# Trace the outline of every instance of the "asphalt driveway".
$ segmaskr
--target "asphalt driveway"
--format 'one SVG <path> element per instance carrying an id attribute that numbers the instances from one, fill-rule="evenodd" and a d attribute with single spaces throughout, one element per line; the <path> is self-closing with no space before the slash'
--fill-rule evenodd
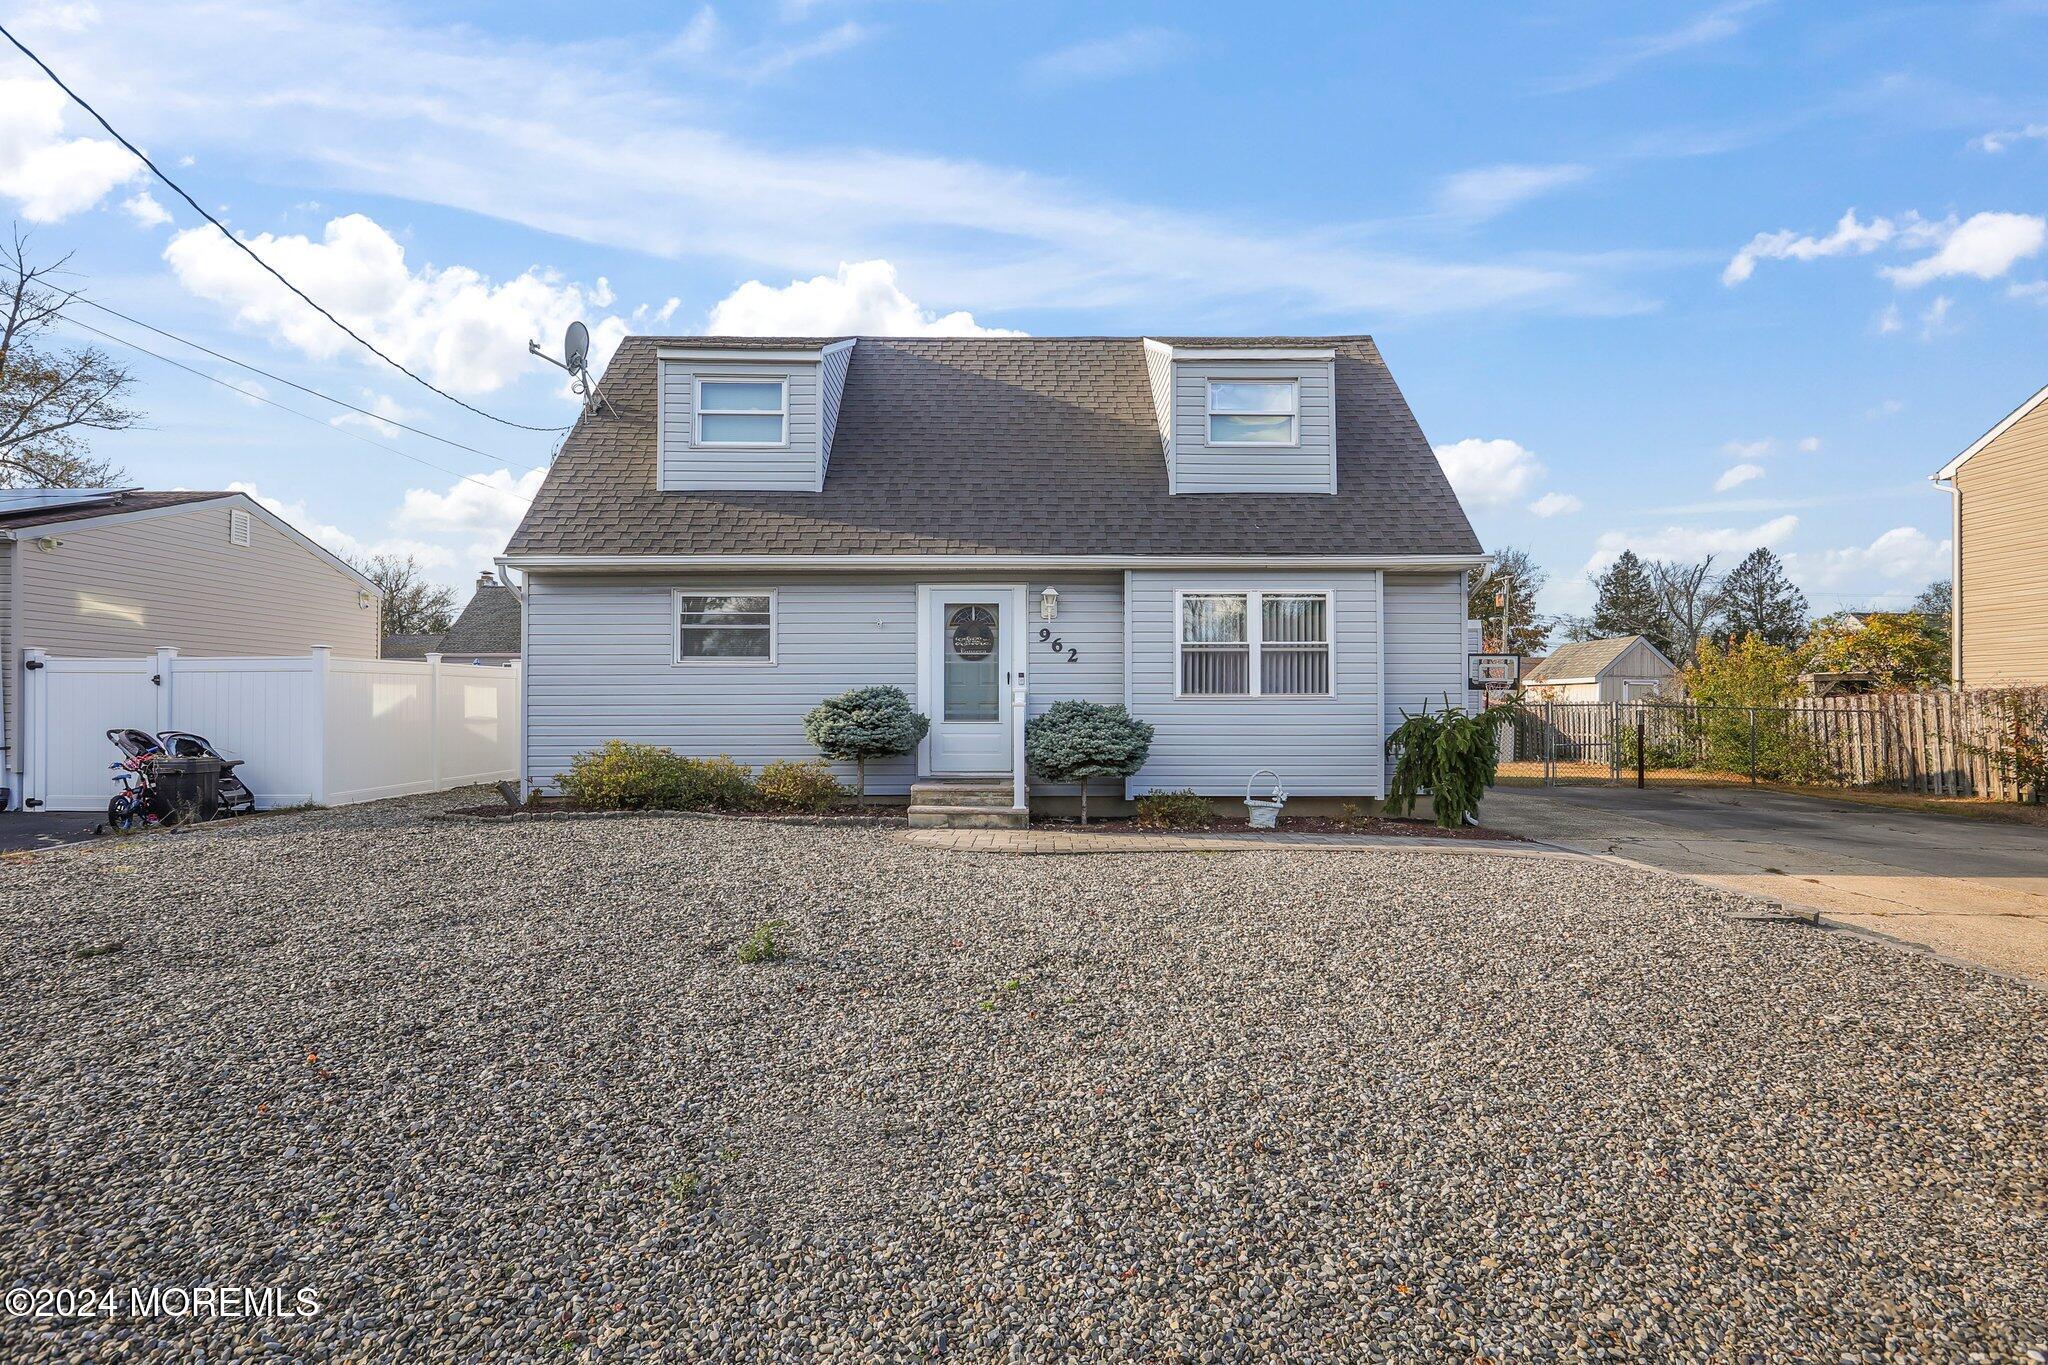
<path id="1" fill-rule="evenodd" d="M 1503 787 L 1488 795 L 1482 817 L 1488 825 L 1588 852 L 1607 854 L 1820 911 L 1833 921 L 1903 939 L 1998 969 L 2048 982 L 2048 828 L 1908 811 L 1766 791 L 1578 786 L 1549 788 Z"/>
<path id="2" fill-rule="evenodd" d="M 97 824 L 105 817 L 97 812 L 69 812 L 12 811 L 0 813 L 0 852 L 30 851 L 92 838 Z"/>

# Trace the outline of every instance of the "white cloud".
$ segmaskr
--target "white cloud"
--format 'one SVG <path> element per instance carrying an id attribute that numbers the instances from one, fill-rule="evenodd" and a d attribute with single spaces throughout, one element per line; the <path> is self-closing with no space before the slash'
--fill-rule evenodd
<path id="1" fill-rule="evenodd" d="M 121 207 L 141 228 L 150 229 L 169 224 L 173 221 L 172 215 L 158 203 L 146 189 L 123 201 Z"/>
<path id="2" fill-rule="evenodd" d="M 1588 88 L 1614 80 L 1640 65 L 1677 54 L 1726 41 L 1744 31 L 1753 13 L 1769 4 L 1771 0 L 1729 0 L 1704 11 L 1675 28 L 1648 35 L 1615 45 L 1607 54 L 1576 75 L 1551 87 L 1555 93 Z"/>
<path id="3" fill-rule="evenodd" d="M 1732 258 L 1722 272 L 1722 284 L 1732 287 L 1751 278 L 1758 260 L 1779 259 L 1806 261 L 1845 254 L 1865 254 L 1892 240 L 1899 230 L 1890 219 L 1876 217 L 1866 224 L 1857 220 L 1855 208 L 1845 212 L 1831 233 L 1824 237 L 1804 236 L 1789 230 L 1758 234 Z"/>
<path id="4" fill-rule="evenodd" d="M 311 513 L 303 501 L 287 502 L 265 494 L 253 482 L 234 481 L 226 485 L 228 490 L 243 493 L 329 550 L 346 558 L 359 559 L 380 554 L 411 555 L 426 569 L 452 583 L 460 581 L 459 556 L 447 547 L 413 539 L 390 537 L 370 539 L 357 536 L 335 525 L 321 521 Z"/>
<path id="5" fill-rule="evenodd" d="M 1797 450 L 1801 453 L 1810 454 L 1818 452 L 1822 447 L 1822 439 L 1817 436 L 1808 436 L 1797 442 Z"/>
<path id="6" fill-rule="evenodd" d="M 614 301 L 602 277 L 593 288 L 563 281 L 552 272 L 533 269 L 500 284 L 465 266 L 409 268 L 403 247 L 387 230 L 362 214 L 331 219 L 318 243 L 303 236 L 260 234 L 245 239 L 254 251 L 382 350 L 455 393 L 486 394 L 534 371 L 525 349 L 528 339 L 556 338 L 571 320 L 588 319 Z M 192 293 L 234 310 L 238 323 L 258 327 L 318 360 L 349 352 L 372 361 L 337 329 L 290 294 L 208 225 L 174 234 L 163 254 L 182 285 Z M 592 319 L 593 370 L 599 369 L 627 328 L 619 318 Z"/>
<path id="7" fill-rule="evenodd" d="M 1726 492 L 1743 484 L 1764 477 L 1766 472 L 1763 466 L 1752 463 L 1741 463 L 1733 466 L 1721 474 L 1713 486 L 1715 493 Z"/>
<path id="8" fill-rule="evenodd" d="M 867 40 L 874 32 L 868 26 L 849 20 L 810 36 L 791 40 L 771 39 L 745 44 L 731 37 L 712 5 L 701 5 L 675 37 L 659 49 L 658 55 L 701 76 L 750 84 L 776 78 L 802 65 L 847 50 Z"/>
<path id="9" fill-rule="evenodd" d="M 1286 306 L 1295 317 L 1391 318 L 1532 309 L 1586 315 L 1642 310 L 1647 301 L 1618 282 L 1649 265 L 1640 256 L 1454 245 L 1413 224 L 1340 222 L 1305 211 L 1239 215 L 1133 199 L 1104 182 L 860 141 L 862 124 L 806 124 L 807 136 L 756 134 L 739 127 L 745 111 L 709 81 L 676 81 L 675 58 L 649 44 L 608 37 L 545 45 L 435 21 L 416 6 L 278 6 L 253 0 L 216 0 L 202 25 L 161 2 L 99 0 L 107 21 L 66 48 L 80 69 L 119 71 L 138 133 L 154 144 L 252 166 L 283 166 L 331 200 L 368 193 L 475 214 L 609 250 L 715 262 L 741 279 L 810 278 L 845 260 L 889 259 L 928 296 L 968 301 L 978 311 L 1062 307 L 1195 315 L 1225 305 Z"/>
<path id="10" fill-rule="evenodd" d="M 1583 510 L 1584 505 L 1581 499 L 1574 495 L 1551 491 L 1544 494 L 1531 503 L 1528 509 L 1533 515 L 1542 518 L 1573 514 Z"/>
<path id="11" fill-rule="evenodd" d="M 1461 171 L 1446 178 L 1437 189 L 1437 200 L 1440 210 L 1453 216 L 1477 220 L 1493 217 L 1525 202 L 1587 179 L 1592 172 L 1587 166 L 1575 164 L 1502 164 Z"/>
<path id="12" fill-rule="evenodd" d="M 1725 456 L 1740 461 L 1753 461 L 1766 456 L 1773 452 L 1776 444 L 1774 438 L 1765 437 L 1751 441 L 1733 440 L 1724 443 L 1721 449 Z"/>
<path id="13" fill-rule="evenodd" d="M 1585 566 L 1586 574 L 1596 574 L 1604 569 L 1627 548 L 1647 559 L 1695 560 L 1708 555 L 1740 555 L 1760 546 L 1778 548 L 1798 530 L 1799 518 L 1788 513 L 1750 528 L 1709 528 L 1670 526 L 1651 532 L 1610 531 L 1599 535 L 1594 553 Z"/>
<path id="14" fill-rule="evenodd" d="M 1919 339 L 1927 341 L 1955 330 L 1947 321 L 1952 305 L 1950 296 L 1942 295 L 1936 297 L 1920 315 L 1921 330 Z"/>
<path id="15" fill-rule="evenodd" d="M 713 335 L 1021 336 L 1025 333 L 978 324 L 970 313 L 958 311 L 941 316 L 921 308 L 900 289 L 895 267 L 885 259 L 840 264 L 835 275 L 795 281 L 779 289 L 754 280 L 742 285 L 713 307 L 706 330 Z"/>
<path id="16" fill-rule="evenodd" d="M 430 536 L 460 536 L 493 544 L 492 555 L 500 551 L 541 486 L 546 471 L 536 469 L 515 476 L 509 469 L 499 469 L 450 484 L 446 490 L 408 489 L 392 524 L 399 530 Z"/>
<path id="17" fill-rule="evenodd" d="M 1904 327 L 1903 317 L 1896 303 L 1888 303 L 1875 320 L 1872 329 L 1879 335 L 1891 335 L 1902 331 Z"/>
<path id="18" fill-rule="evenodd" d="M 2039 280 L 2022 283 L 2017 283 L 2007 286 L 2006 296 L 2013 299 L 2048 304 L 2048 280 Z"/>
<path id="19" fill-rule="evenodd" d="M 1024 69 L 1027 79 L 1040 84 L 1058 84 L 1119 78 L 1154 70 L 1186 55 L 1194 46 L 1186 35 L 1175 30 L 1157 27 L 1139 27 L 1109 38 L 1084 41 L 1041 54 L 1027 62 Z"/>
<path id="20" fill-rule="evenodd" d="M 1888 418 L 1897 414 L 1903 410 L 1905 405 L 1901 400 L 1893 398 L 1884 400 L 1879 404 L 1867 410 L 1864 415 L 1868 419 Z"/>
<path id="21" fill-rule="evenodd" d="M 393 423 L 409 421 L 413 415 L 388 395 L 364 388 L 360 393 L 361 406 L 367 406 L 374 414 L 346 411 L 329 418 L 330 425 L 340 428 L 359 428 L 373 432 L 387 439 L 397 438 L 402 434 L 399 426 Z"/>
<path id="22" fill-rule="evenodd" d="M 1938 278 L 1967 275 L 1984 281 L 2003 275 L 2018 261 L 2038 253 L 2048 239 L 2048 220 L 2032 215 L 1984 211 L 1968 218 L 1948 233 L 1936 252 L 1908 266 L 1887 268 L 1880 273 L 1900 287 L 1914 287 Z"/>
<path id="23" fill-rule="evenodd" d="M 2031 140 L 2048 141 L 2048 124 L 2036 123 L 2017 128 L 1988 132 L 1972 140 L 1969 145 L 1974 149 L 1993 154 L 2004 152 L 2017 142 Z"/>
<path id="24" fill-rule="evenodd" d="M 31 222 L 55 222 L 98 204 L 110 191 L 134 178 L 143 168 L 127 151 L 111 141 L 89 137 L 65 138 L 64 125 L 68 99 L 57 87 L 39 77 L 0 79 L 0 195 L 18 202 L 21 216 Z"/>
<path id="25" fill-rule="evenodd" d="M 1936 540 L 1914 527 L 1902 526 L 1884 532 L 1866 546 L 1785 555 L 1788 573 L 1803 586 L 1818 590 L 1855 592 L 1868 589 L 1873 582 L 1916 588 L 1932 580 L 1950 575 L 1952 542 L 1947 539 Z"/>
<path id="26" fill-rule="evenodd" d="M 240 391 L 243 396 L 242 401 L 250 406 L 260 406 L 262 401 L 269 397 L 270 391 L 266 386 L 254 379 L 236 375 L 222 375 L 218 377 L 227 385 Z"/>
<path id="27" fill-rule="evenodd" d="M 1473 507 L 1496 508 L 1516 502 L 1532 491 L 1547 471 L 1537 456 L 1513 440 L 1469 438 L 1433 448 L 1447 477 L 1462 502 Z"/>

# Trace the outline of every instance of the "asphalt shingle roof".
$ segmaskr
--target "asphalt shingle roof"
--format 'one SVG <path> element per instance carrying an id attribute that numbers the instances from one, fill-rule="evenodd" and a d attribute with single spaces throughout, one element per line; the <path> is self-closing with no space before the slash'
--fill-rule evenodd
<path id="1" fill-rule="evenodd" d="M 507 550 L 512 555 L 801 554 L 1471 555 L 1481 547 L 1410 410 L 1369 337 L 1161 338 L 1177 345 L 1289 345 L 1333 348 L 1337 357 L 1338 492 L 1334 495 L 1170 495 L 1141 338 L 860 338 L 854 349 L 823 493 L 656 490 L 656 379 L 658 347 L 816 348 L 838 338 L 628 337 L 613 359 L 601 387 L 620 414 L 579 420 Z"/>
<path id="2" fill-rule="evenodd" d="M 1540 682 L 1552 679 L 1592 678 L 1620 658 L 1627 650 L 1644 637 L 1634 634 L 1566 644 L 1558 647 L 1522 678 L 1523 683 Z"/>
<path id="3" fill-rule="evenodd" d="M 90 518 L 235 497 L 232 491 L 167 491 L 121 490 L 109 499 L 94 493 L 83 493 L 77 503 L 46 505 L 0 513 L 0 530 L 71 522 Z"/>
<path id="4" fill-rule="evenodd" d="M 380 657 L 389 660 L 423 660 L 428 653 L 438 652 L 441 638 L 439 633 L 414 633 L 387 634 L 382 637 L 380 645 Z"/>
<path id="5" fill-rule="evenodd" d="M 500 583 L 479 583 L 469 602 L 452 626 L 440 639 L 438 652 L 448 655 L 520 654 L 522 650 L 522 626 L 520 602 L 512 589 Z"/>

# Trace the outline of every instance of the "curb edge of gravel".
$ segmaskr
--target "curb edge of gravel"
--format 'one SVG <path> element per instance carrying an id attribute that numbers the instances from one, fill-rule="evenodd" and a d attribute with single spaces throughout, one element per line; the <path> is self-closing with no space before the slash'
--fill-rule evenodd
<path id="1" fill-rule="evenodd" d="M 902 819 L 885 816 L 822 816 L 798 814 L 760 814 L 667 810 L 605 811 L 550 811 L 519 811 L 511 814 L 485 816 L 449 811 L 428 813 L 425 818 L 430 821 L 495 827 L 531 823 L 598 821 L 633 818 L 682 819 L 744 824 L 767 824 L 867 828 L 902 826 Z"/>

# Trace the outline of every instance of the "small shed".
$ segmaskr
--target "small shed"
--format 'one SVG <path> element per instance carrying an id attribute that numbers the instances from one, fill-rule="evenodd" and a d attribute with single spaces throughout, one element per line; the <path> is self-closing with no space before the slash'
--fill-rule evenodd
<path id="1" fill-rule="evenodd" d="M 1646 636 L 1630 635 L 1571 643 L 1557 648 L 1523 677 L 1523 687 L 1533 700 L 1563 703 L 1608 703 L 1650 700 L 1679 670 Z"/>

